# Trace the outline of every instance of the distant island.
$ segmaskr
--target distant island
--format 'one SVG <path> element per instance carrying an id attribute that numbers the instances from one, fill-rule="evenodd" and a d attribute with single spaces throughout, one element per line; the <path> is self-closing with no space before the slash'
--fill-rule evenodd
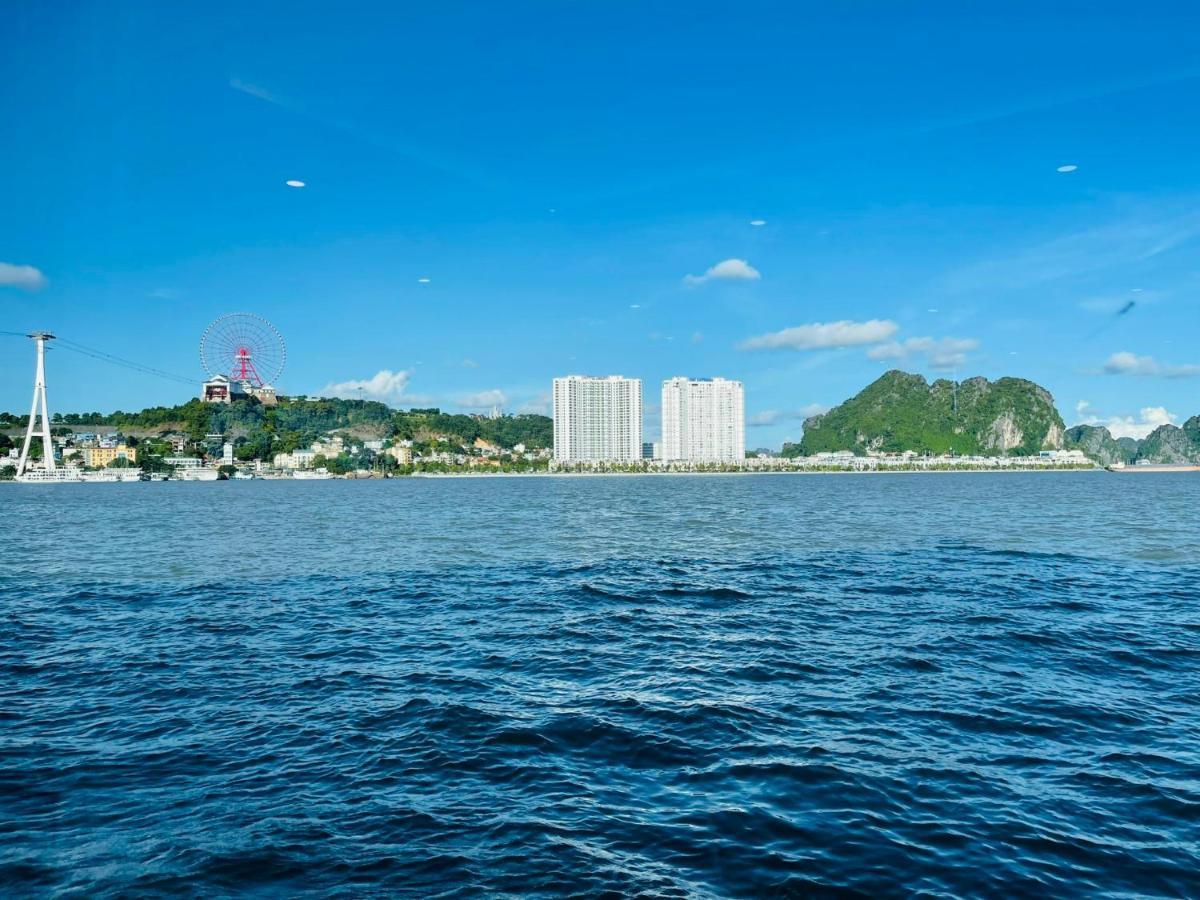
<path id="1" fill-rule="evenodd" d="M 992 381 L 978 376 L 957 383 L 944 378 L 929 382 L 920 375 L 891 370 L 838 407 L 805 420 L 802 440 L 783 445 L 783 457 L 810 457 L 822 453 L 850 451 L 857 455 L 906 453 L 966 456 L 1034 456 L 1043 451 L 1078 450 L 1102 466 L 1118 462 L 1200 463 L 1200 416 L 1193 416 L 1181 426 L 1162 425 L 1141 441 L 1128 438 L 1114 439 L 1107 428 L 1088 424 L 1067 429 L 1048 389 L 1024 379 L 1007 377 Z"/>

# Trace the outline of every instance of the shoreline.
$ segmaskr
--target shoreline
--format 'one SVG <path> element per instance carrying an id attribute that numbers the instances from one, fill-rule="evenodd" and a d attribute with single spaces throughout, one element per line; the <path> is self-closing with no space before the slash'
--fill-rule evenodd
<path id="1" fill-rule="evenodd" d="M 804 476 L 827 475 L 923 475 L 950 474 L 1006 474 L 1064 472 L 1081 473 L 1107 471 L 1101 467 L 1085 468 L 1007 468 L 896 470 L 800 470 L 705 472 L 664 471 L 628 472 L 540 472 L 520 473 L 512 472 L 478 473 L 474 472 L 452 473 L 416 473 L 396 478 L 534 478 L 684 476 L 755 476 L 760 475 L 783 476 L 800 475 Z"/>
<path id="2" fill-rule="evenodd" d="M 791 470 L 693 471 L 535 472 L 422 472 L 384 477 L 362 477 L 336 476 L 326 479 L 298 479 L 286 476 L 258 477 L 251 480 L 269 482 L 288 482 L 314 480 L 327 481 L 371 481 L 421 479 L 504 479 L 674 477 L 813 476 L 880 476 L 997 474 L 1102 473 L 1110 475 L 1133 473 L 1147 475 L 1200 474 L 1200 469 L 1192 468 L 1169 469 L 1156 467 L 1136 468 L 1114 471 L 1098 466 L 1088 468 L 1078 467 L 1046 467 L 1022 468 L 1009 467 L 926 469 L 861 469 Z M 0 484 L 23 484 L 12 479 L 4 479 Z M 186 479 L 169 479 L 180 482 Z M 112 482 L 130 484 L 136 482 Z"/>

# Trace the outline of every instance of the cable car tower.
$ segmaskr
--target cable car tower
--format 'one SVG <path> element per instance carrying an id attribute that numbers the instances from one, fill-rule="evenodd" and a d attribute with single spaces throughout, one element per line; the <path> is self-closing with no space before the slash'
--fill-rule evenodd
<path id="1" fill-rule="evenodd" d="M 54 334 L 48 332 L 40 331 L 27 335 L 37 343 L 37 359 L 34 390 L 29 419 L 16 472 L 17 477 L 23 475 L 27 469 L 28 456 L 40 406 L 43 455 L 43 467 L 48 471 L 55 471 L 55 465 L 50 430 L 50 422 L 47 406 L 45 375 L 45 358 L 46 342 L 55 338 Z"/>

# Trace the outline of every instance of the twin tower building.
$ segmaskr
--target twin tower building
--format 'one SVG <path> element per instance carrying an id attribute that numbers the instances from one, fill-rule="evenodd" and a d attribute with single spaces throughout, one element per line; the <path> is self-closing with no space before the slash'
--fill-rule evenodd
<path id="1" fill-rule="evenodd" d="M 576 375 L 553 379 L 553 404 L 554 460 L 561 462 L 631 462 L 643 459 L 642 381 L 619 376 L 593 377 Z M 731 462 L 745 459 L 744 414 L 744 391 L 742 383 L 721 378 L 695 379 L 676 377 L 663 381 L 661 410 L 662 432 L 661 450 L 654 457 L 669 461 L 710 462 Z"/>

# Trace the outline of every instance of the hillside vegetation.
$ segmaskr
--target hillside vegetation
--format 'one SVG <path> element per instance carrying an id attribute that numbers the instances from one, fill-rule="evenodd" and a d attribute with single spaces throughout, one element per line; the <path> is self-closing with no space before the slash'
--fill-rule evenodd
<path id="1" fill-rule="evenodd" d="M 470 415 L 445 413 L 435 408 L 398 411 L 381 402 L 360 400 L 280 398 L 277 406 L 265 406 L 253 399 L 238 400 L 230 404 L 205 403 L 195 399 L 174 407 L 153 407 L 137 412 L 55 414 L 52 418 L 54 426 L 84 430 L 89 427 L 111 427 L 123 432 L 162 433 L 177 431 L 198 442 L 210 434 L 222 434 L 237 439 L 240 458 L 253 458 L 306 446 L 330 431 L 346 431 L 361 437 L 387 438 L 469 445 L 479 438 L 506 450 L 520 443 L 531 449 L 550 448 L 553 434 L 551 418 L 539 415 L 510 415 L 493 419 Z M 24 425 L 24 418 L 0 413 L 0 428 Z"/>
<path id="2" fill-rule="evenodd" d="M 1032 455 L 1041 450 L 1062 448 L 1065 427 L 1049 392 L 1031 381 L 1007 377 L 991 382 L 980 376 L 957 383 L 943 379 L 928 383 L 923 376 L 892 370 L 834 409 L 806 420 L 801 443 L 784 445 L 784 456 L 808 456 L 819 452 L 849 450 L 862 455 L 866 451 L 974 455 Z"/>

